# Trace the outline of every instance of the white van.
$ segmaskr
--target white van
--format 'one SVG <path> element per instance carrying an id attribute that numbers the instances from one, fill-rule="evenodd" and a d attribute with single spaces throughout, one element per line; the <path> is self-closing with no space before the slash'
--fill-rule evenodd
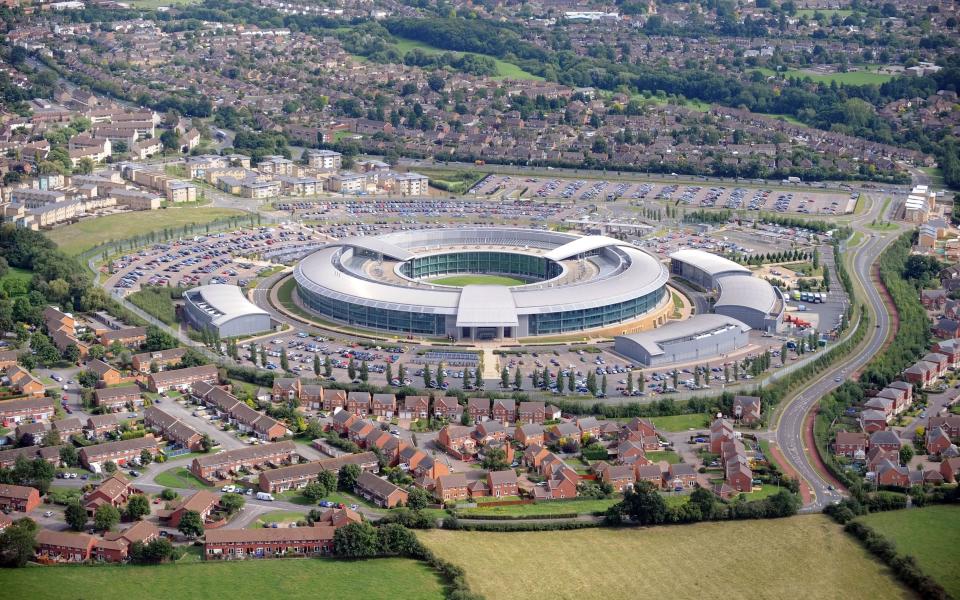
<path id="1" fill-rule="evenodd" d="M 257 499 L 263 501 L 274 501 L 274 497 L 271 494 L 263 492 L 259 492 L 255 495 Z"/>

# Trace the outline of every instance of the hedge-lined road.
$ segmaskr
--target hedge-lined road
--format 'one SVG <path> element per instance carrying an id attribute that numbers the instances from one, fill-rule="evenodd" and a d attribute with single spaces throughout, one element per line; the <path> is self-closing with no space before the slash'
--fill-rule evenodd
<path id="1" fill-rule="evenodd" d="M 871 277 L 873 266 L 881 254 L 899 235 L 900 229 L 884 233 L 874 232 L 867 226 L 875 219 L 887 219 L 889 214 L 881 216 L 882 203 L 874 198 L 871 209 L 852 222 L 854 230 L 863 233 L 865 241 L 848 250 L 853 253 L 853 269 L 851 276 L 857 280 L 865 291 L 866 298 L 857 298 L 870 304 L 872 314 L 865 340 L 860 350 L 852 353 L 845 357 L 783 407 L 779 422 L 775 423 L 772 437 L 790 464 L 810 486 L 812 500 L 803 510 L 807 512 L 819 511 L 840 498 L 841 492 L 829 489 L 833 485 L 815 465 L 817 449 L 808 444 L 805 429 L 807 415 L 821 399 L 836 388 L 853 373 L 864 366 L 881 350 L 890 331 L 890 319 L 884 299 Z M 890 205 L 895 210 L 897 202 Z"/>

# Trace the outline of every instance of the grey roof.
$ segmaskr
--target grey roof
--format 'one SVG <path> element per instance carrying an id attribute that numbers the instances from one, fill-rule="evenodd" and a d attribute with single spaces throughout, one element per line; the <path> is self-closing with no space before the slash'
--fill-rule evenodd
<path id="1" fill-rule="evenodd" d="M 212 324 L 218 326 L 238 317 L 254 315 L 269 316 L 267 312 L 250 302 L 243 294 L 238 286 L 223 284 L 211 284 L 191 289 L 184 295 L 185 299 L 193 304 L 201 311 L 211 316 Z"/>
<path id="2" fill-rule="evenodd" d="M 354 247 L 381 254 L 385 256 L 399 260 L 408 260 L 414 257 L 413 253 L 385 240 L 383 236 L 363 236 L 347 238 L 336 243 L 338 245 Z"/>
<path id="3" fill-rule="evenodd" d="M 723 257 L 702 250 L 694 249 L 681 249 L 669 255 L 670 259 L 685 263 L 695 267 L 711 275 L 733 272 L 750 273 L 748 268 Z"/>
<path id="4" fill-rule="evenodd" d="M 750 330 L 749 326 L 734 318 L 716 314 L 701 314 L 682 321 L 674 321 L 656 329 L 617 337 L 617 339 L 627 339 L 640 346 L 651 356 L 664 354 L 663 345 L 688 338 L 704 338 L 738 328 L 742 333 Z"/>
<path id="5" fill-rule="evenodd" d="M 591 235 L 578 238 L 554 249 L 544 255 L 546 259 L 557 261 L 563 260 L 571 257 L 598 249 L 610 246 L 628 246 L 633 247 L 633 245 L 607 236 L 595 235 Z"/>
<path id="6" fill-rule="evenodd" d="M 492 327 L 496 326 L 515 327 L 519 324 L 513 296 L 510 289 L 504 286 L 488 285 L 467 285 L 461 290 L 456 321 L 458 327 L 470 327 L 477 326 Z"/>
<path id="7" fill-rule="evenodd" d="M 720 292 L 714 307 L 733 306 L 741 306 L 753 309 L 768 314 L 772 312 L 777 304 L 778 299 L 777 294 L 772 285 L 766 281 L 757 278 L 739 276 L 734 278 L 724 277 L 718 280 Z"/>

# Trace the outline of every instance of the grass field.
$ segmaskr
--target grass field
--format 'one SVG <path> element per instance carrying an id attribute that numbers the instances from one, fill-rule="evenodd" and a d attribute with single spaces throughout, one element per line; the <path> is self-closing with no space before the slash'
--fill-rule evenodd
<path id="1" fill-rule="evenodd" d="M 935 505 L 919 509 L 874 513 L 859 519 L 894 542 L 899 553 L 913 555 L 922 569 L 944 587 L 951 596 L 960 598 L 960 547 L 957 543 L 960 538 L 960 507 L 948 505 Z"/>
<path id="2" fill-rule="evenodd" d="M 510 286 L 523 285 L 525 281 L 508 276 L 492 275 L 472 274 L 470 275 L 460 275 L 440 278 L 429 280 L 428 283 L 450 286 L 462 287 L 468 285 L 487 285 Z"/>
<path id="3" fill-rule="evenodd" d="M 646 457 L 653 462 L 660 462 L 665 461 L 670 464 L 678 464 L 680 461 L 680 457 L 675 451 L 654 451 L 646 453 Z"/>
<path id="4" fill-rule="evenodd" d="M 860 70 L 856 71 L 823 74 L 815 73 L 803 70 L 791 69 L 781 73 L 786 77 L 791 78 L 795 77 L 802 78 L 808 78 L 815 82 L 822 83 L 829 83 L 835 80 L 838 84 L 855 85 L 863 85 L 872 84 L 879 85 L 892 79 L 894 76 L 890 74 L 876 72 L 876 68 L 869 69 L 864 67 Z M 763 68 L 759 70 L 766 75 L 773 75 L 776 73 L 772 70 Z"/>
<path id="5" fill-rule="evenodd" d="M 498 79 L 531 80 L 543 81 L 543 78 L 528 72 L 513 64 L 490 56 L 489 58 L 493 59 L 496 65 L 497 73 L 493 78 Z M 414 49 L 418 48 L 429 55 L 441 54 L 447 51 L 432 46 L 421 42 L 395 36 L 393 45 L 397 49 L 401 56 Z M 455 55 L 470 54 L 474 53 L 450 52 Z"/>
<path id="6" fill-rule="evenodd" d="M 183 489 L 194 489 L 198 490 L 212 487 L 205 484 L 197 478 L 185 467 L 174 467 L 158 474 L 154 480 L 157 485 L 168 487 Z"/>
<path id="7" fill-rule="evenodd" d="M 129 2 L 133 8 L 144 9 L 155 9 L 162 6 L 187 5 L 199 3 L 202 0 L 129 0 Z"/>
<path id="8" fill-rule="evenodd" d="M 635 529 L 590 529 L 570 531 L 498 533 L 431 530 L 416 533 L 437 555 L 465 568 L 467 580 L 473 590 L 492 600 L 515 597 L 516 590 L 523 590 L 525 600 L 599 598 L 606 600 L 644 598 L 783 598 L 869 600 L 904 598 L 907 594 L 880 563 L 870 558 L 864 549 L 825 516 L 815 515 L 786 519 L 714 523 Z M 733 546 L 736 551 L 716 551 Z"/>
<path id="9" fill-rule="evenodd" d="M 228 598 L 364 600 L 381 599 L 440 600 L 443 596 L 440 579 L 424 564 L 404 559 L 382 559 L 350 562 L 327 559 L 300 560 L 294 559 L 256 561 L 204 562 L 155 566 L 57 566 L 6 570 L 2 576 L 4 595 L 11 598 L 30 598 L 34 600 L 52 600 L 66 598 L 95 598 L 99 600 L 125 600 L 131 598 L 181 598 L 218 600 Z"/>
<path id="10" fill-rule="evenodd" d="M 4 287 L 4 283 L 8 281 L 21 283 L 24 287 L 28 287 L 33 274 L 30 270 L 13 267 L 9 267 L 7 273 L 0 277 L 0 288 Z"/>
<path id="11" fill-rule="evenodd" d="M 797 17 L 807 16 L 807 17 L 812 19 L 818 13 L 822 14 L 829 19 L 835 14 L 836 14 L 842 18 L 845 18 L 851 15 L 853 11 L 849 9 L 799 9 L 795 12 Z"/>
<path id="12" fill-rule="evenodd" d="M 704 429 L 708 427 L 708 416 L 705 414 L 683 414 L 679 415 L 655 417 L 650 419 L 658 430 L 669 432 L 678 432 L 688 430 L 689 428 L 700 429 Z"/>
<path id="13" fill-rule="evenodd" d="M 300 521 L 306 519 L 306 514 L 297 512 L 279 510 L 269 512 L 262 515 L 252 524 L 251 528 L 262 528 L 267 524 L 275 522 L 280 523 L 287 523 Z"/>
<path id="14" fill-rule="evenodd" d="M 86 220 L 50 231 L 47 235 L 67 254 L 76 255 L 105 242 L 133 237 L 166 228 L 175 228 L 190 224 L 203 224 L 222 218 L 243 214 L 242 211 L 222 208 L 197 208 L 187 209 L 177 208 L 157 211 L 147 215 L 139 212 L 117 214 Z"/>
<path id="15" fill-rule="evenodd" d="M 604 511 L 621 500 L 619 497 L 604 499 L 583 499 L 550 501 L 531 504 L 504 506 L 480 507 L 459 511 L 460 516 L 466 518 L 477 515 L 494 515 L 531 516 L 568 514 L 572 513 L 587 514 L 599 511 Z"/>

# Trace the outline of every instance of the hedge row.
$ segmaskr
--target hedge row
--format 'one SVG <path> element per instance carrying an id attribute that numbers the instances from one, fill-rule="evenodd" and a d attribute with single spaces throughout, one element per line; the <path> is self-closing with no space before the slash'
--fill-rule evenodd
<path id="1" fill-rule="evenodd" d="M 473 514 L 466 514 L 460 515 L 459 519 L 494 521 L 536 520 L 569 519 L 578 517 L 578 513 L 567 513 L 532 515 L 523 515 Z"/>
<path id="2" fill-rule="evenodd" d="M 455 518 L 448 518 L 443 521 L 443 528 L 453 530 L 499 532 L 544 531 L 572 530 L 599 527 L 602 523 L 590 521 L 556 521 L 534 522 L 519 522 L 515 523 L 507 522 L 473 523 L 468 523 Z"/>
<path id="3" fill-rule="evenodd" d="M 844 530 L 859 540 L 866 549 L 880 559 L 891 568 L 901 582 L 914 591 L 922 598 L 926 600 L 948 600 L 950 597 L 941 585 L 922 572 L 912 555 L 899 555 L 896 550 L 895 544 L 864 523 L 857 521 L 851 521 L 845 525 Z"/>

